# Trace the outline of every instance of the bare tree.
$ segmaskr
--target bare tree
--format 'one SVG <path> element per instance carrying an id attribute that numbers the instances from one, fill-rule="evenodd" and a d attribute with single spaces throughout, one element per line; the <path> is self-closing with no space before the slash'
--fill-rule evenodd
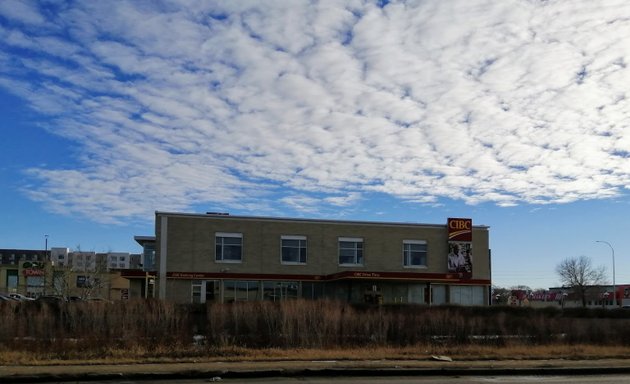
<path id="1" fill-rule="evenodd" d="M 590 287 L 602 285 L 605 281 L 605 269 L 603 266 L 597 267 L 593 266 L 591 259 L 585 256 L 581 256 L 576 258 L 568 258 L 564 260 L 556 266 L 556 270 L 563 285 L 572 288 L 573 292 L 581 299 L 583 307 L 586 307 L 587 292 Z"/>
<path id="2" fill-rule="evenodd" d="M 83 252 L 78 245 L 77 250 L 69 254 L 72 259 L 81 259 L 76 262 L 53 266 L 50 271 L 52 275 L 52 290 L 54 294 L 68 298 L 77 297 L 84 300 L 95 297 L 109 296 L 108 291 L 111 284 L 111 278 L 107 266 L 107 254 L 100 254 L 93 252 Z"/>

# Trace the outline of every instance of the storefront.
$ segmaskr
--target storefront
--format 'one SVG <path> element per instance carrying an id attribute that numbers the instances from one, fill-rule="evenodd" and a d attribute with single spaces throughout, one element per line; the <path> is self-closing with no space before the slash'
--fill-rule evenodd
<path id="1" fill-rule="evenodd" d="M 473 226 L 471 219 L 452 218 L 444 224 L 391 223 L 232 216 L 223 214 L 190 214 L 157 212 L 155 241 L 156 255 L 156 297 L 179 302 L 228 302 L 239 301 L 331 298 L 355 303 L 440 305 L 444 304 L 485 305 L 489 304 L 490 286 L 489 227 Z"/>

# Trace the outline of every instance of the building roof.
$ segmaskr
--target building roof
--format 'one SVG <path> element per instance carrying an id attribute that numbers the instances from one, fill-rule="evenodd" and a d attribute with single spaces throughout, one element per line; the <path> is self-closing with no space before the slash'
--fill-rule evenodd
<path id="1" fill-rule="evenodd" d="M 138 235 L 140 236 L 134 236 L 134 239 L 139 245 L 144 246 L 144 244 L 148 243 L 155 242 L 156 239 L 155 236 L 144 236 Z"/>
<path id="2" fill-rule="evenodd" d="M 443 228 L 448 224 L 434 224 L 407 222 L 388 222 L 370 221 L 348 220 L 317 219 L 303 218 L 272 217 L 262 216 L 245 216 L 231 215 L 227 213 L 218 213 L 212 212 L 204 213 L 189 213 L 173 212 L 155 211 L 156 216 L 170 216 L 193 217 L 209 217 L 228 220 L 234 219 L 243 220 L 270 221 L 313 223 L 340 224 L 371 225 L 380 226 L 405 226 Z M 473 225 L 474 229 L 488 230 L 490 227 L 486 225 Z M 155 242 L 155 236 L 151 239 Z"/>

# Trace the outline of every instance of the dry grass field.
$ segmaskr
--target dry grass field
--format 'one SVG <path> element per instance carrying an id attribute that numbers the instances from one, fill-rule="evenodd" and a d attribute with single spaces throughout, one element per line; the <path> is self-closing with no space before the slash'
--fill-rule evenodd
<path id="1" fill-rule="evenodd" d="M 258 302 L 228 304 L 182 305 L 166 302 L 141 300 L 115 303 L 71 303 L 56 305 L 41 303 L 1 303 L 0 311 L 0 364 L 95 364 L 155 362 L 320 360 L 359 360 L 368 359 L 423 360 L 435 355 L 444 355 L 459 360 L 543 359 L 594 359 L 630 357 L 630 311 L 533 309 L 529 308 L 489 307 L 355 306 L 332 301 L 289 301 L 280 303 Z"/>

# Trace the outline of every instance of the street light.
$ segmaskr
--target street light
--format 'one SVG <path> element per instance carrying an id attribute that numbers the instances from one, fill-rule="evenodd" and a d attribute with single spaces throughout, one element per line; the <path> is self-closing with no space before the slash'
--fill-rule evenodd
<path id="1" fill-rule="evenodd" d="M 614 249 L 610 243 L 606 241 L 597 240 L 596 242 L 607 244 L 610 248 L 612 252 L 612 261 L 613 269 L 612 267 L 613 281 L 613 289 L 614 305 L 617 306 L 617 297 L 616 293 L 615 276 L 615 258 Z"/>
<path id="2" fill-rule="evenodd" d="M 43 291 L 43 295 L 46 295 L 46 275 L 47 261 L 49 260 L 48 255 L 48 239 L 49 235 L 45 233 L 44 238 L 45 236 L 45 251 L 43 263 L 44 267 L 44 271 L 43 284 L 44 284 Z"/>
<path id="3" fill-rule="evenodd" d="M 44 295 L 46 295 L 46 269 L 48 262 L 50 258 L 48 256 L 48 235 L 44 235 L 44 240 L 45 238 L 44 245 L 44 264 L 43 262 L 44 268 Z"/>

